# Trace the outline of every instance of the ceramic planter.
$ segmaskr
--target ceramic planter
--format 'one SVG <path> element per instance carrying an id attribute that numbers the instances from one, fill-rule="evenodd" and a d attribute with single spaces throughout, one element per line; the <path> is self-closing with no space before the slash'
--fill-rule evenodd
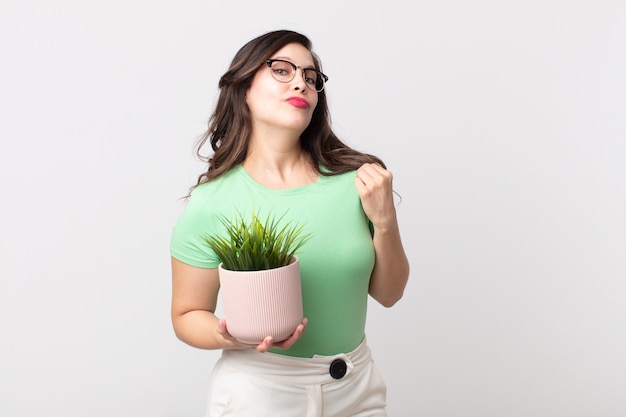
<path id="1" fill-rule="evenodd" d="M 303 312 L 299 260 L 294 256 L 291 263 L 286 266 L 274 269 L 258 271 L 231 271 L 219 266 L 220 289 L 224 315 L 229 333 L 241 342 L 252 344 L 259 344 L 266 336 L 272 336 L 276 342 L 287 339 L 303 320 Z"/>

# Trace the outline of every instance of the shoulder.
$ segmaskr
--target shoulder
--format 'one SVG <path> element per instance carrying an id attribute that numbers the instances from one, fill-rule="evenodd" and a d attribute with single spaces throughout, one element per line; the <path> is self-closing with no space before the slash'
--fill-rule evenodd
<path id="1" fill-rule="evenodd" d="M 320 171 L 321 173 L 320 178 L 321 182 L 337 185 L 342 184 L 352 183 L 356 177 L 357 171 L 355 170 L 350 170 L 342 173 L 338 173 L 334 174 L 324 167 L 320 167 Z"/>
<path id="2" fill-rule="evenodd" d="M 194 188 L 190 195 L 190 201 L 194 200 L 198 201 L 203 199 L 210 198 L 216 194 L 232 187 L 242 180 L 240 173 L 241 169 L 241 166 L 237 166 L 217 178 L 201 184 Z"/>
<path id="3" fill-rule="evenodd" d="M 317 185 L 319 187 L 318 190 L 323 192 L 327 195 L 334 199 L 343 200 L 358 197 L 358 192 L 354 184 L 354 181 L 356 177 L 356 170 L 352 170 L 343 173 L 320 175 Z"/>

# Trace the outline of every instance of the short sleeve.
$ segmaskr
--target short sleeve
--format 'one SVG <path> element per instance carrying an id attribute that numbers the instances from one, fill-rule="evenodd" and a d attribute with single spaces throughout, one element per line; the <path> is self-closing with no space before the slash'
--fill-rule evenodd
<path id="1" fill-rule="evenodd" d="M 185 263 L 196 267 L 207 268 L 215 268 L 219 266 L 220 260 L 213 250 L 209 248 L 204 239 L 214 232 L 215 228 L 215 223 L 214 219 L 210 214 L 209 207 L 203 199 L 192 194 L 189 199 L 182 213 L 174 225 L 171 237 L 170 246 L 170 252 L 171 256 Z"/>

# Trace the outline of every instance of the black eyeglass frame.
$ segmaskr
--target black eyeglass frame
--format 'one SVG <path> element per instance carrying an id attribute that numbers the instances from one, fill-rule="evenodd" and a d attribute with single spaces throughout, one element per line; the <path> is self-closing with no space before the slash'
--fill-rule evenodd
<path id="1" fill-rule="evenodd" d="M 314 68 L 309 67 L 305 68 L 300 67 L 289 61 L 282 59 L 267 59 L 265 63 L 268 67 L 268 68 L 272 69 L 271 67 L 274 62 L 282 62 L 291 65 L 293 69 L 293 77 L 289 80 L 284 81 L 276 79 L 272 73 L 273 78 L 280 82 L 290 82 L 294 79 L 296 75 L 297 69 L 301 69 L 303 78 L 308 87 L 310 84 L 306 82 L 305 70 L 311 70 L 315 71 L 322 80 L 322 85 L 320 89 L 314 88 L 315 91 L 319 93 L 325 88 L 325 85 L 329 78 L 328 76 L 319 71 Z"/>

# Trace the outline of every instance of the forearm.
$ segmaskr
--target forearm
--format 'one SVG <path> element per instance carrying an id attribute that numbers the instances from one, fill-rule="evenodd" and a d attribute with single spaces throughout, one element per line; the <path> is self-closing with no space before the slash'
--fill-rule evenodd
<path id="1" fill-rule="evenodd" d="M 223 337 L 218 331 L 218 326 L 219 320 L 214 314 L 209 311 L 201 310 L 193 310 L 177 316 L 173 316 L 172 320 L 175 333 L 180 340 L 191 346 L 202 349 L 226 349 L 241 348 L 241 346 Z"/>
<path id="2" fill-rule="evenodd" d="M 375 228 L 373 239 L 376 257 L 375 265 L 371 276 L 369 290 L 370 295 L 385 307 L 391 307 L 401 299 L 408 280 L 409 272 L 409 264 L 402 243 L 397 223 L 388 228 Z"/>

